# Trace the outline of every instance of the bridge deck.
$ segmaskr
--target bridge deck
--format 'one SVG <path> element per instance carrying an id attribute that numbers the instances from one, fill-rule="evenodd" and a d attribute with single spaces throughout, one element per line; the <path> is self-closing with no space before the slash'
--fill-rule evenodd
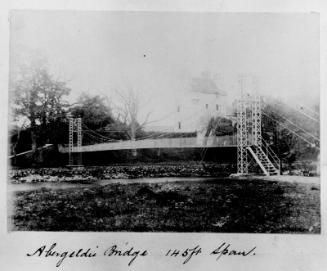
<path id="1" fill-rule="evenodd" d="M 165 148 L 202 148 L 225 147 L 229 147 L 236 146 L 236 136 L 221 136 L 217 137 L 207 137 L 200 139 L 195 137 L 177 138 L 148 139 L 132 141 L 132 140 L 113 142 L 82 146 L 80 149 L 74 146 L 73 152 L 93 152 L 102 151 L 117 150 L 140 149 Z M 68 148 L 66 147 L 61 147 L 59 152 L 68 153 Z"/>

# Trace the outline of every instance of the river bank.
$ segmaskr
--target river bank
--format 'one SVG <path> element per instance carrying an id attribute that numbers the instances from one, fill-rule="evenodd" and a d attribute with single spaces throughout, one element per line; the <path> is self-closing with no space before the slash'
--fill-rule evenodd
<path id="1" fill-rule="evenodd" d="M 10 183 L 30 183 L 49 182 L 53 183 L 62 182 L 92 183 L 98 180 L 137 179 L 144 178 L 161 178 L 165 177 L 169 178 L 198 177 L 227 177 L 237 171 L 235 164 L 227 163 L 215 163 L 191 161 L 187 162 L 154 163 L 120 164 L 105 166 L 67 167 L 43 168 L 26 168 L 22 169 L 16 168 L 10 169 L 8 175 Z M 284 171 L 282 175 L 292 176 L 298 179 L 302 176 L 311 176 L 307 180 L 314 179 L 319 180 L 318 174 L 308 174 L 309 171 L 305 171 L 298 169 Z"/>
<path id="2" fill-rule="evenodd" d="M 118 165 L 95 167 L 70 168 L 66 167 L 56 168 L 39 168 L 17 169 L 13 169 L 9 171 L 9 178 L 12 183 L 26 183 L 49 182 L 92 182 L 99 179 L 124 179 L 147 178 L 178 177 L 226 177 L 236 171 L 235 165 L 231 164 L 221 164 L 192 162 L 170 163 L 146 164 L 140 164 Z"/>

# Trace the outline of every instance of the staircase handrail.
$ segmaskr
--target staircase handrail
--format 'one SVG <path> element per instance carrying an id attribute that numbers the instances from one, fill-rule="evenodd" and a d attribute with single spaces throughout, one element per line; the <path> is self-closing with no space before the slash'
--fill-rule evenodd
<path id="1" fill-rule="evenodd" d="M 272 159 L 275 165 L 278 169 L 280 172 L 280 160 L 277 155 L 272 149 L 266 141 L 262 140 L 263 144 L 264 142 L 264 147 L 267 149 L 268 153 L 268 154 Z"/>

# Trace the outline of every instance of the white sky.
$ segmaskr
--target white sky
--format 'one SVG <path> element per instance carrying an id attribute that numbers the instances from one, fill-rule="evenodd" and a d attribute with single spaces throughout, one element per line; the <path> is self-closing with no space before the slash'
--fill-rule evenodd
<path id="1" fill-rule="evenodd" d="M 64 79 L 69 80 L 69 86 L 72 90 L 70 100 L 74 101 L 79 94 L 84 91 L 114 97 L 114 90 L 131 86 L 141 92 L 145 100 L 152 98 L 143 112 L 153 111 L 152 119 L 159 119 L 175 109 L 174 99 L 178 94 L 190 89 L 192 78 L 201 76 L 204 71 L 213 75 L 218 74 L 223 78 L 223 84 L 217 82 L 224 91 L 228 93 L 231 100 L 235 98 L 238 90 L 237 78 L 240 73 L 253 74 L 258 78 L 258 89 L 261 93 L 298 101 L 309 105 L 319 99 L 319 15 L 314 13 L 308 14 L 218 13 L 142 12 L 122 12 L 50 11 L 14 11 L 11 17 L 11 61 L 14 66 L 20 61 L 19 55 L 26 55 L 32 52 L 46 56 L 53 70 Z M 170 124 L 170 120 L 166 119 L 158 124 Z"/>

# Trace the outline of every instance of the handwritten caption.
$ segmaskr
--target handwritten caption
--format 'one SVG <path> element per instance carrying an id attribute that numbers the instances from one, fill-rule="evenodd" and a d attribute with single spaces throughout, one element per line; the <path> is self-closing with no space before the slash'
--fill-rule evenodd
<path id="1" fill-rule="evenodd" d="M 119 247 L 116 243 L 105 248 L 100 248 L 98 245 L 93 248 L 82 248 L 75 250 L 61 250 L 56 242 L 50 245 L 43 245 L 35 249 L 30 252 L 26 253 L 26 257 L 33 257 L 46 258 L 51 257 L 57 259 L 56 263 L 56 267 L 60 267 L 62 263 L 70 258 L 81 258 L 110 257 L 119 257 L 127 259 L 127 265 L 130 266 L 139 258 L 143 258 L 151 256 L 149 249 L 138 249 L 126 242 L 124 245 Z M 180 259 L 181 263 L 184 265 L 190 262 L 192 258 L 202 255 L 208 255 L 214 257 L 217 261 L 225 256 L 229 257 L 234 256 L 246 257 L 251 256 L 255 256 L 256 246 L 244 250 L 233 248 L 232 245 L 226 242 L 223 242 L 216 247 L 205 251 L 200 245 L 195 245 L 194 247 L 179 249 L 174 248 L 163 250 L 162 256 L 166 258 L 171 258 Z"/>

